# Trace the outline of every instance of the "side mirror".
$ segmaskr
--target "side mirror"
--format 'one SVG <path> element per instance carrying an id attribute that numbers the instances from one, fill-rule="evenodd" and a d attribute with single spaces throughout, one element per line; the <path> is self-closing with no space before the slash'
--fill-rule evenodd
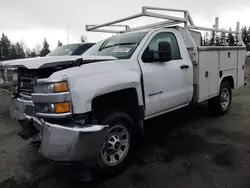
<path id="1" fill-rule="evenodd" d="M 171 59 L 171 52 L 170 43 L 168 42 L 160 42 L 158 45 L 158 51 L 150 50 L 147 47 L 142 56 L 142 61 L 146 63 L 155 62 L 163 62 L 170 61 Z"/>
<path id="2" fill-rule="evenodd" d="M 170 61 L 171 59 L 171 50 L 170 43 L 165 41 L 164 42 L 160 42 L 158 45 L 159 51 L 158 50 L 159 55 L 159 59 L 161 62 Z"/>

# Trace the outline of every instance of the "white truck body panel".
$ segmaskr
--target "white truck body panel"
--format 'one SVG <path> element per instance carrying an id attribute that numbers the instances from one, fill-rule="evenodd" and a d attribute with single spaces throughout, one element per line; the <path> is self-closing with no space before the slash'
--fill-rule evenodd
<path id="1" fill-rule="evenodd" d="M 50 76 L 47 80 L 51 81 L 61 79 L 67 76 L 70 87 L 72 97 L 73 107 L 73 112 L 77 114 L 88 112 L 92 110 L 91 105 L 93 99 L 98 96 L 120 90 L 125 89 L 132 88 L 136 89 L 138 95 L 138 99 L 139 105 L 143 105 L 143 100 L 142 98 L 143 94 L 141 90 L 141 74 L 140 69 L 138 63 L 132 60 L 116 60 L 112 61 L 107 61 L 90 64 L 83 65 L 79 67 L 75 67 L 56 72 Z"/>
<path id="2" fill-rule="evenodd" d="M 244 86 L 244 71 L 243 67 L 245 64 L 245 60 L 243 56 L 245 52 L 244 48 L 238 47 L 198 47 L 198 53 L 199 59 L 198 66 L 198 83 L 197 81 L 198 87 L 198 101 L 200 102 L 208 99 L 218 95 L 219 91 L 220 84 L 223 78 L 230 76 L 234 79 L 234 89 L 239 87 Z M 219 76 L 221 71 L 221 77 Z"/>
<path id="3" fill-rule="evenodd" d="M 157 115 L 163 111 L 171 109 L 177 107 L 181 105 L 189 104 L 192 99 L 193 93 L 193 82 L 192 63 L 189 57 L 189 55 L 182 37 L 179 32 L 175 29 L 170 29 L 160 29 L 154 30 L 150 32 L 150 36 L 144 44 L 142 48 L 138 57 L 139 62 L 143 73 L 143 77 L 145 92 L 145 107 L 146 105 L 145 119 L 147 116 L 154 117 L 154 115 Z M 182 59 L 178 60 L 172 60 L 168 62 L 159 63 L 146 63 L 142 62 L 141 58 L 142 54 L 152 39 L 155 35 L 162 32 L 166 32 L 173 33 L 176 37 L 180 50 Z M 185 64 L 189 66 L 189 69 L 182 70 L 180 67 Z"/>

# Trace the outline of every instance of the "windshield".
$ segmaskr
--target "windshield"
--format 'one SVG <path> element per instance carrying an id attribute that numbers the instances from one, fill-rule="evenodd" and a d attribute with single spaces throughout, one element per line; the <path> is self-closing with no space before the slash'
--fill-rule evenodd
<path id="1" fill-rule="evenodd" d="M 146 33 L 144 32 L 140 32 L 142 33 L 121 34 L 121 35 L 114 36 L 104 41 L 105 42 L 102 41 L 98 43 L 90 49 L 84 53 L 84 56 L 112 56 L 118 59 L 129 59 L 133 54 L 139 44 L 144 37 Z"/>
<path id="2" fill-rule="evenodd" d="M 57 48 L 49 53 L 47 56 L 61 56 L 70 55 L 82 44 L 68 44 L 70 45 L 65 45 Z"/>

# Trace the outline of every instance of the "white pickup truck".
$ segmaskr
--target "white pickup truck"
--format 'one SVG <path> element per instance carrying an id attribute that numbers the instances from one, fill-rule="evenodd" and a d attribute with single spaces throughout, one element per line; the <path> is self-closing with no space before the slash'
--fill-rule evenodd
<path id="1" fill-rule="evenodd" d="M 194 30 L 204 30 L 220 32 L 226 32 L 240 35 L 239 24 L 236 31 L 218 30 L 218 18 L 214 28 L 196 27 L 189 13 L 185 10 L 177 10 L 149 7 L 143 7 L 142 13 L 122 19 L 100 25 L 89 25 L 85 28 L 90 31 L 117 33 L 118 34 L 98 43 L 91 48 L 82 56 L 73 56 L 51 57 L 10 61 L 2 63 L 2 84 L 5 80 L 4 72 L 13 71 L 12 97 L 15 108 L 12 112 L 24 129 L 18 134 L 25 139 L 29 139 L 38 144 L 40 153 L 50 160 L 62 162 L 89 161 L 95 161 L 103 172 L 116 172 L 121 170 L 128 164 L 134 153 L 137 145 L 137 140 L 144 134 L 144 121 L 160 115 L 195 103 L 199 103 L 208 100 L 211 113 L 215 115 L 224 114 L 229 110 L 232 98 L 232 90 L 244 86 L 245 82 L 245 64 L 246 50 L 242 41 L 242 46 L 221 47 L 209 46 L 201 46 L 201 34 Z M 162 22 L 131 29 L 127 24 L 123 31 L 100 29 L 107 26 L 119 27 L 123 25 L 112 25 L 121 22 L 143 16 L 166 19 Z M 150 12 L 150 10 L 171 11 L 178 11 L 183 13 L 185 18 Z M 184 22 L 184 27 L 175 26 Z"/>

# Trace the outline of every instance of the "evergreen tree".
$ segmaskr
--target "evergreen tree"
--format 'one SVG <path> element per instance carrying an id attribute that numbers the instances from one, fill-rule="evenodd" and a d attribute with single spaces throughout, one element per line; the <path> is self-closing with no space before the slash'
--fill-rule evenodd
<path id="1" fill-rule="evenodd" d="M 233 35 L 229 33 L 227 38 L 228 42 L 227 40 L 228 46 L 234 46 L 235 44 L 235 39 Z"/>
<path id="2" fill-rule="evenodd" d="M 2 51 L 1 38 L 0 39 L 0 62 L 3 58 L 2 55 Z"/>
<path id="3" fill-rule="evenodd" d="M 215 46 L 220 46 L 220 36 L 217 34 L 216 33 L 215 40 Z"/>
<path id="4" fill-rule="evenodd" d="M 1 42 L 0 40 L 1 45 L 0 43 L 1 49 L 0 49 L 1 51 L 1 60 L 9 60 L 11 58 L 10 55 L 11 43 L 7 36 L 3 33 L 2 32 Z"/>
<path id="5" fill-rule="evenodd" d="M 250 51 L 250 27 L 249 25 L 247 32 L 248 39 L 248 43 L 246 45 L 247 51 Z"/>
<path id="6" fill-rule="evenodd" d="M 222 32 L 220 35 L 220 46 L 225 46 L 226 44 L 226 33 Z"/>
<path id="7" fill-rule="evenodd" d="M 45 56 L 49 53 L 50 53 L 49 45 L 46 39 L 47 38 L 44 38 L 42 50 L 41 49 L 40 55 L 41 57 Z"/>
<path id="8" fill-rule="evenodd" d="M 248 41 L 250 44 L 250 25 L 248 28 L 247 34 L 248 32 Z"/>
<path id="9" fill-rule="evenodd" d="M 246 46 L 249 42 L 249 37 L 248 36 L 249 34 L 246 26 L 244 26 L 241 30 L 241 35 L 242 39 Z"/>
<path id="10" fill-rule="evenodd" d="M 234 46 L 235 44 L 235 39 L 233 35 L 234 34 L 228 33 L 227 40 L 228 46 Z M 231 31 L 231 27 L 229 30 Z"/>
<path id="11" fill-rule="evenodd" d="M 239 40 L 238 34 L 236 34 L 234 35 L 235 39 L 235 45 L 237 46 L 241 46 L 241 44 Z"/>
<path id="12" fill-rule="evenodd" d="M 214 46 L 215 44 L 215 32 L 213 30 L 211 33 L 211 37 L 209 41 L 209 46 Z"/>
<path id="13" fill-rule="evenodd" d="M 201 44 L 199 45 L 204 46 L 204 42 L 201 34 L 200 38 Z"/>
<path id="14" fill-rule="evenodd" d="M 17 56 L 18 59 L 25 58 L 25 54 L 23 46 L 22 46 L 18 41 L 15 45 Z"/>
<path id="15" fill-rule="evenodd" d="M 57 47 L 59 47 L 63 45 L 61 41 L 59 39 L 58 42 Z"/>
<path id="16" fill-rule="evenodd" d="M 33 49 L 30 54 L 30 56 L 31 58 L 38 57 L 38 55 L 34 49 Z"/>
<path id="17" fill-rule="evenodd" d="M 12 43 L 10 50 L 10 59 L 17 59 L 17 55 L 16 46 L 13 44 Z"/>
<path id="18" fill-rule="evenodd" d="M 205 32 L 204 37 L 204 43 L 203 41 L 204 46 L 208 46 L 209 44 L 209 36 L 208 32 Z"/>

